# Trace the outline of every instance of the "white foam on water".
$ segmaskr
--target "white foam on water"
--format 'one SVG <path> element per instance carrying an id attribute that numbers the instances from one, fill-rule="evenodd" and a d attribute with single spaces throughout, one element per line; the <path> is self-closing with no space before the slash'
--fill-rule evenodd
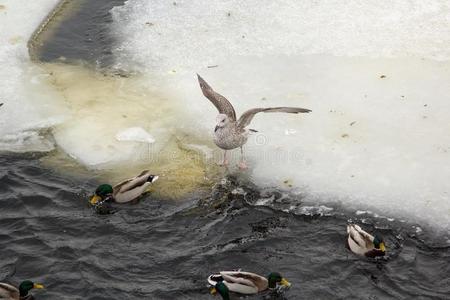
<path id="1" fill-rule="evenodd" d="M 251 164 L 252 176 L 258 184 L 298 189 L 314 201 L 338 201 L 353 209 L 376 209 L 386 215 L 400 215 L 430 223 L 440 228 L 450 228 L 450 121 L 450 26 L 450 4 L 446 1 L 296 1 L 163 1 L 129 0 L 125 6 L 112 9 L 114 21 L 112 27 L 118 41 L 115 51 L 117 68 L 149 74 L 155 87 L 173 92 L 172 103 L 183 109 L 186 117 L 177 121 L 177 126 L 200 137 L 210 135 L 215 123 L 216 110 L 201 93 L 194 73 L 199 73 L 219 92 L 230 99 L 239 113 L 256 106 L 298 106 L 312 109 L 313 113 L 298 115 L 265 114 L 257 115 L 250 127 L 259 130 L 247 143 L 246 152 Z"/>
<path id="2" fill-rule="evenodd" d="M 0 150 L 17 151 L 21 152 L 28 151 L 48 151 L 54 148 L 52 141 L 41 134 L 42 130 L 61 122 L 63 118 L 61 111 L 55 101 L 55 93 L 39 84 L 42 79 L 41 70 L 30 62 L 27 46 L 28 39 L 39 24 L 59 0 L 28 1 L 24 0 L 2 0 L 0 12 L 0 102 L 5 104 L 0 108 Z"/>

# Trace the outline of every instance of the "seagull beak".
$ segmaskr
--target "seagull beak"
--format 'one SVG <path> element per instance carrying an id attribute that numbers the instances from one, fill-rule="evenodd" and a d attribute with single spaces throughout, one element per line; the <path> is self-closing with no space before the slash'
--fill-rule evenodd
<path id="1" fill-rule="evenodd" d="M 33 288 L 38 289 L 43 289 L 44 287 L 44 286 L 40 284 L 34 283 L 33 286 Z"/>
<path id="2" fill-rule="evenodd" d="M 291 285 L 291 283 L 290 283 L 284 278 L 283 277 L 280 283 L 280 285 L 288 287 L 292 286 Z"/>
<path id="3" fill-rule="evenodd" d="M 96 205 L 100 200 L 101 202 L 101 197 L 97 195 L 95 195 L 91 197 L 90 202 L 91 205 Z"/>

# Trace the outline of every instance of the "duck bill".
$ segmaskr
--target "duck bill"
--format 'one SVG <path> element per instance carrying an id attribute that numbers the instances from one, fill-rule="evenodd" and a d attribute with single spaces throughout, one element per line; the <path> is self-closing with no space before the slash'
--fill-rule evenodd
<path id="1" fill-rule="evenodd" d="M 100 200 L 101 202 L 101 197 L 97 195 L 95 195 L 91 197 L 90 201 L 89 201 L 91 205 L 96 205 Z"/>
<path id="2" fill-rule="evenodd" d="M 217 292 L 216 288 L 214 287 L 213 286 L 210 290 L 210 294 L 213 295 L 215 295 Z"/>
<path id="3" fill-rule="evenodd" d="M 384 243 L 382 243 L 384 242 L 380 243 L 380 249 L 383 253 L 384 252 L 386 251 Z"/>
<path id="4" fill-rule="evenodd" d="M 40 284 L 34 283 L 33 286 L 33 288 L 38 289 L 43 289 L 44 287 L 44 286 Z"/>
<path id="5" fill-rule="evenodd" d="M 288 287 L 292 286 L 291 285 L 291 283 L 289 282 L 284 278 L 283 277 L 280 283 L 280 285 Z"/>
<path id="6" fill-rule="evenodd" d="M 159 176 L 155 175 L 152 179 L 151 183 L 152 182 L 153 183 L 159 179 Z"/>

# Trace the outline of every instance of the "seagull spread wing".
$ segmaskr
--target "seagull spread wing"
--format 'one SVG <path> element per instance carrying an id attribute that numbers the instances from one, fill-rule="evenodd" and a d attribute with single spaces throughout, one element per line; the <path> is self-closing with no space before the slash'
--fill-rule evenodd
<path id="1" fill-rule="evenodd" d="M 260 112 L 269 113 L 276 112 L 293 113 L 297 114 L 298 113 L 307 113 L 311 112 L 311 110 L 302 108 L 290 107 L 276 107 L 272 108 L 255 108 L 248 110 L 242 114 L 238 121 L 238 129 L 243 130 L 247 126 L 248 126 L 255 115 L 256 114 Z"/>
<path id="2" fill-rule="evenodd" d="M 198 80 L 202 91 L 205 97 L 209 99 L 219 111 L 219 113 L 227 115 L 230 119 L 231 121 L 235 121 L 236 119 L 236 114 L 234 109 L 230 102 L 223 96 L 213 90 L 208 84 L 201 76 L 197 74 L 198 76 Z"/>

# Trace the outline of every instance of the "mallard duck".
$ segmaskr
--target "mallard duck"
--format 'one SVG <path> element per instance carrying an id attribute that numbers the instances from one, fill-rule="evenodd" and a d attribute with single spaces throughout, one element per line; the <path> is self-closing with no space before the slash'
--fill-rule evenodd
<path id="1" fill-rule="evenodd" d="M 91 197 L 90 202 L 92 205 L 96 205 L 100 202 L 106 201 L 110 200 L 119 203 L 124 203 L 129 202 L 136 199 L 144 193 L 150 185 L 156 181 L 159 177 L 155 175 L 151 175 L 149 170 L 143 170 L 138 176 L 123 181 L 117 184 L 113 187 L 108 184 L 102 184 L 96 189 L 95 194 Z"/>
<path id="2" fill-rule="evenodd" d="M 348 235 L 347 244 L 348 248 L 354 253 L 360 255 L 368 257 L 384 256 L 386 251 L 383 239 L 377 235 L 373 236 L 361 229 L 361 227 L 355 224 L 349 224 L 347 227 L 347 231 Z"/>
<path id="3" fill-rule="evenodd" d="M 0 283 L 0 299 L 3 300 L 31 300 L 35 298 L 27 293 L 33 288 L 37 289 L 41 289 L 45 287 L 44 286 L 40 284 L 35 283 L 29 280 L 25 280 L 27 281 L 24 281 L 20 284 L 18 289 L 15 287 L 9 284 L 5 283 Z"/>
<path id="4" fill-rule="evenodd" d="M 224 300 L 229 300 L 229 291 L 241 294 L 255 294 L 270 289 L 274 289 L 278 286 L 290 287 L 290 283 L 277 272 L 270 273 L 266 278 L 260 275 L 254 273 L 239 271 L 222 271 L 218 274 L 213 274 L 208 277 L 208 283 L 213 286 L 211 293 L 219 293 Z"/>

